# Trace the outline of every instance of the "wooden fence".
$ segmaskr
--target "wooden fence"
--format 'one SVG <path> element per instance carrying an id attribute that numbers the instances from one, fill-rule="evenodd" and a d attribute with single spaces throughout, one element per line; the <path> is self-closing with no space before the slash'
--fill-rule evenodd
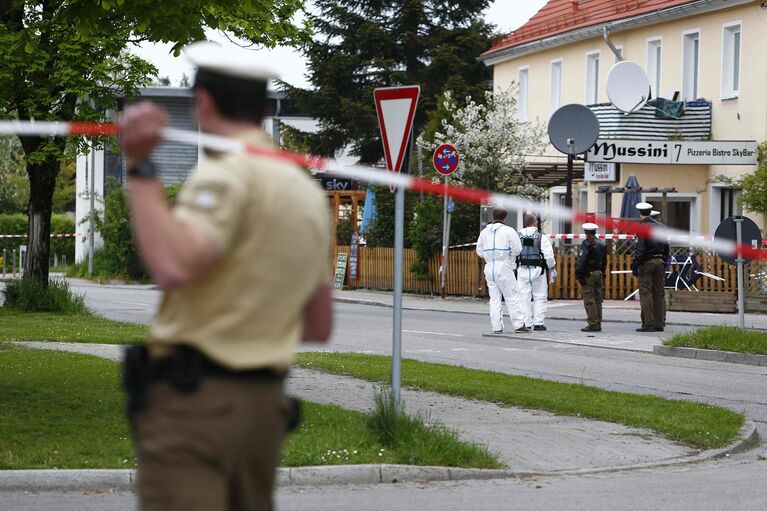
<path id="1" fill-rule="evenodd" d="M 483 263 L 473 250 L 450 250 L 446 288 L 447 295 L 483 297 L 488 295 L 483 272 Z M 364 247 L 359 248 L 358 279 L 355 287 L 390 291 L 393 287 L 393 248 L 375 247 Z M 627 254 L 609 254 L 605 279 L 605 299 L 623 299 L 637 288 L 636 278 L 629 273 L 611 273 L 615 271 L 626 271 L 631 269 L 631 256 Z M 695 257 L 705 272 L 722 277 L 724 282 L 700 276 L 695 285 L 701 291 L 716 291 L 732 293 L 737 290 L 736 268 L 713 255 L 699 254 Z M 549 283 L 549 298 L 554 299 L 581 299 L 580 287 L 575 278 L 575 265 L 578 254 L 562 252 L 556 254 L 556 269 L 558 276 L 555 283 Z M 405 248 L 403 286 L 405 293 L 440 294 L 439 268 L 441 255 L 435 255 L 429 262 L 429 278 L 418 279 L 410 270 L 417 260 L 416 251 Z M 763 271 L 766 265 L 746 265 L 746 281 L 748 294 L 767 294 L 767 283 L 748 276 Z M 349 246 L 336 246 L 333 251 L 333 266 L 338 252 L 349 252 Z"/>

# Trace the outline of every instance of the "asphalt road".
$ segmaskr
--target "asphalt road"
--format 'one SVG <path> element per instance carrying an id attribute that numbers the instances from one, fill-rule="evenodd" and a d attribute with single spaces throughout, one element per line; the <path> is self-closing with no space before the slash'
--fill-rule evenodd
<path id="1" fill-rule="evenodd" d="M 547 320 L 546 338 L 555 342 L 524 338 L 485 337 L 489 323 L 483 315 L 413 311 L 405 311 L 403 318 L 403 357 L 592 385 L 607 389 L 694 400 L 721 405 L 747 414 L 757 424 L 762 439 L 767 433 L 767 397 L 764 392 L 767 381 L 767 368 L 657 356 L 646 352 L 615 349 L 637 345 L 654 334 L 636 334 L 634 324 L 608 323 L 602 335 L 591 342 L 604 342 L 604 348 L 571 344 L 579 335 L 580 322 Z M 278 510 L 365 510 L 416 509 L 425 511 L 452 509 L 591 509 L 629 510 L 666 509 L 684 510 L 764 509 L 767 498 L 767 449 L 763 443 L 758 449 L 717 461 L 680 467 L 585 476 L 552 477 L 518 480 L 300 488 L 281 488 L 276 496 Z M 390 354 L 391 350 L 391 309 L 364 305 L 336 304 L 336 330 L 331 343 L 310 348 Z M 131 494 L 95 494 L 61 493 L 37 494 L 10 493 L 0 496 L 0 510 L 56 510 L 135 509 L 135 500 Z M 77 285 L 77 291 L 85 292 L 90 306 L 113 319 L 148 322 L 159 298 L 156 290 L 126 289 Z M 670 327 L 665 334 L 686 328 Z"/>

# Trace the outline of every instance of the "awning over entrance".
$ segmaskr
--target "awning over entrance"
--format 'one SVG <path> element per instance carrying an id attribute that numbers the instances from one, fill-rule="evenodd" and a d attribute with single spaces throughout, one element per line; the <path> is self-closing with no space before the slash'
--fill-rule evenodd
<path id="1" fill-rule="evenodd" d="M 551 161 L 537 161 L 527 162 L 524 167 L 523 173 L 531 179 L 533 184 L 546 188 L 554 186 L 562 186 L 566 185 L 567 179 L 567 165 L 566 161 L 555 160 Z M 574 161 L 573 176 L 574 180 L 583 180 L 584 174 L 584 161 Z"/>

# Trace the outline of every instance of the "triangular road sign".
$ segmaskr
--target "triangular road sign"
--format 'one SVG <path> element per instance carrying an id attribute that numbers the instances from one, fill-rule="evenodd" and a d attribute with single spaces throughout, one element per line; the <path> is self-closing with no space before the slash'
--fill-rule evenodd
<path id="1" fill-rule="evenodd" d="M 389 170 L 399 174 L 407 147 L 420 90 L 420 86 L 404 86 L 406 87 L 379 88 L 374 91 L 374 95 L 386 162 Z"/>

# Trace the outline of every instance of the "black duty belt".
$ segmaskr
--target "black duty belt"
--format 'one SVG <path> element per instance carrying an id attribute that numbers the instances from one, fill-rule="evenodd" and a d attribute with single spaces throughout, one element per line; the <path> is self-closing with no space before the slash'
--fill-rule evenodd
<path id="1" fill-rule="evenodd" d="M 150 381 L 159 381 L 164 380 L 184 386 L 184 383 L 198 382 L 201 377 L 211 377 L 231 379 L 277 381 L 283 381 L 287 373 L 270 368 L 262 368 L 242 370 L 233 370 L 222 366 L 211 360 L 198 350 L 187 345 L 177 345 L 170 356 L 150 361 Z"/>

